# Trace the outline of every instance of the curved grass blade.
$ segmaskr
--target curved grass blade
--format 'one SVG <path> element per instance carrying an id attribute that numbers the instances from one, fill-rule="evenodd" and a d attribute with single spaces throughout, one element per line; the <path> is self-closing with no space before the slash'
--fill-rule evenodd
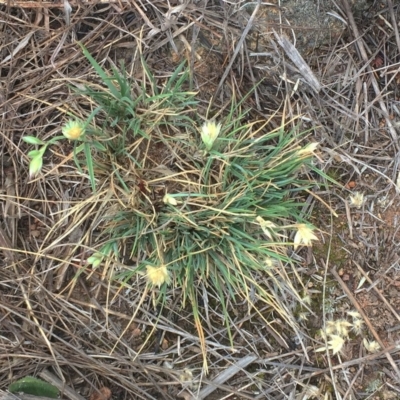
<path id="1" fill-rule="evenodd" d="M 97 191 L 96 190 L 96 186 L 94 173 L 93 162 L 91 151 L 89 143 L 84 143 L 84 152 L 87 164 L 88 172 L 93 192 Z"/>
<path id="2" fill-rule="evenodd" d="M 78 42 L 78 43 L 81 48 L 83 52 L 83 53 L 88 60 L 96 71 L 97 73 L 106 85 L 114 97 L 118 99 L 122 96 L 116 87 L 112 82 L 112 78 L 108 76 L 104 70 L 91 55 L 82 43 Z"/>

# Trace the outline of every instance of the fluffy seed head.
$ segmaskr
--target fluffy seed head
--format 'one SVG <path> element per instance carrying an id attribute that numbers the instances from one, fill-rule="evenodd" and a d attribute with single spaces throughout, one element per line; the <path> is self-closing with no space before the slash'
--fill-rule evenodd
<path id="1" fill-rule="evenodd" d="M 331 335 L 330 338 L 332 339 L 327 342 L 329 346 L 328 345 L 328 349 L 332 350 L 332 353 L 335 354 L 339 353 L 342 349 L 344 345 L 345 341 L 341 336 L 337 335 Z"/>
<path id="2" fill-rule="evenodd" d="M 374 341 L 368 341 L 365 337 L 363 340 L 364 347 L 368 350 L 366 351 L 373 353 L 379 351 L 381 347 L 378 342 Z"/>
<path id="3" fill-rule="evenodd" d="M 299 156 L 309 156 L 313 155 L 319 144 L 318 142 L 312 142 L 314 143 L 310 143 L 304 147 L 299 150 L 298 153 Z"/>
<path id="4" fill-rule="evenodd" d="M 156 286 L 159 287 L 165 283 L 169 284 L 170 280 L 170 278 L 168 270 L 166 266 L 164 265 L 163 265 L 159 267 L 147 266 L 147 273 L 146 275 L 148 283 L 152 286 Z"/>
<path id="5" fill-rule="evenodd" d="M 360 319 L 354 319 L 353 322 L 353 326 L 352 330 L 358 335 L 360 335 L 361 334 L 363 329 L 364 321 Z"/>
<path id="6" fill-rule="evenodd" d="M 175 206 L 178 204 L 178 201 L 171 195 L 167 193 L 163 198 L 163 202 L 170 205 Z"/>
<path id="7" fill-rule="evenodd" d="M 312 244 L 312 240 L 318 240 L 318 238 L 314 235 L 313 230 L 311 227 L 305 224 L 297 224 L 297 232 L 294 239 L 294 248 L 295 250 L 302 244 L 306 246 L 311 246 Z"/>
<path id="8" fill-rule="evenodd" d="M 359 209 L 362 207 L 365 201 L 364 196 L 364 194 L 359 192 L 355 192 L 354 195 L 352 195 L 349 197 L 350 205 Z"/>
<path id="9" fill-rule="evenodd" d="M 62 128 L 62 132 L 65 137 L 70 140 L 79 140 L 82 136 L 84 134 L 85 130 L 83 123 L 79 121 L 73 121 L 71 120 L 66 123 L 66 125 Z"/>
<path id="10" fill-rule="evenodd" d="M 204 123 L 201 129 L 201 137 L 207 151 L 210 151 L 215 141 L 219 135 L 221 130 L 221 124 L 217 124 L 213 121 L 209 121 L 205 123 Z"/>

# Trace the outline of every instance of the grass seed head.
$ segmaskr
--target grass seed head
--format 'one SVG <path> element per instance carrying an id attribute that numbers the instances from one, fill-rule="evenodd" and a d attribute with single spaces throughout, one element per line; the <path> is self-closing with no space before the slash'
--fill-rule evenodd
<path id="1" fill-rule="evenodd" d="M 294 239 L 294 248 L 295 250 L 302 244 L 306 246 L 311 246 L 312 244 L 312 240 L 318 240 L 318 238 L 314 235 L 313 230 L 309 225 L 303 224 L 296 224 L 297 230 L 297 232 Z"/>
<path id="2" fill-rule="evenodd" d="M 276 228 L 276 226 L 273 222 L 264 220 L 261 216 L 257 216 L 256 220 L 260 225 L 261 228 L 268 239 L 272 240 L 272 236 L 271 232 L 273 228 Z"/>
<path id="3" fill-rule="evenodd" d="M 207 151 L 210 151 L 215 141 L 219 135 L 221 130 L 222 125 L 221 124 L 217 124 L 213 121 L 209 121 L 205 123 L 204 123 L 201 129 L 201 137 Z"/>
<path id="4" fill-rule="evenodd" d="M 339 335 L 332 334 L 328 334 L 330 340 L 327 340 L 328 347 L 322 347 L 315 350 L 317 352 L 322 352 L 327 350 L 332 350 L 332 353 L 335 354 L 339 353 L 342 349 L 344 345 L 345 341 L 345 339 Z M 326 339 L 325 334 L 322 330 L 321 335 L 323 339 Z"/>
<path id="5" fill-rule="evenodd" d="M 374 353 L 380 350 L 381 347 L 378 342 L 374 341 L 369 341 L 365 338 L 364 337 L 363 342 L 364 346 L 368 352 L 373 353 Z"/>
<path id="6" fill-rule="evenodd" d="M 364 321 L 360 319 L 353 319 L 353 326 L 352 330 L 358 335 L 360 335 L 362 333 Z"/>
<path id="7" fill-rule="evenodd" d="M 324 330 L 325 329 L 321 329 L 319 330 L 318 331 L 317 336 L 323 340 L 327 340 L 327 335 L 330 335 L 326 333 L 326 329 Z"/>
<path id="8" fill-rule="evenodd" d="M 337 334 L 343 337 L 348 337 L 349 333 L 349 332 L 348 328 L 354 326 L 346 320 L 344 319 L 340 319 L 335 322 L 335 326 L 336 332 Z"/>
<path id="9" fill-rule="evenodd" d="M 305 386 L 304 390 L 301 395 L 301 399 L 306 400 L 315 398 L 317 399 L 321 398 L 321 389 L 317 387 L 312 385 L 307 385 L 309 386 Z"/>
<path id="10" fill-rule="evenodd" d="M 179 203 L 178 202 L 174 197 L 167 193 L 163 198 L 163 202 L 170 205 L 175 206 Z"/>
<path id="11" fill-rule="evenodd" d="M 335 333 L 336 332 L 335 321 L 328 320 L 326 324 L 326 328 L 325 331 L 326 335 L 330 335 Z"/>
<path id="12" fill-rule="evenodd" d="M 353 310 L 354 311 L 347 311 L 347 315 L 351 316 L 354 319 L 360 319 L 361 317 L 361 316 L 358 312 Z"/>
<path id="13" fill-rule="evenodd" d="M 342 349 L 344 345 L 345 341 L 340 335 L 331 335 L 330 338 L 331 340 L 328 341 L 328 349 L 332 350 L 333 354 L 335 354 L 339 353 Z"/>
<path id="14" fill-rule="evenodd" d="M 359 192 L 355 192 L 354 195 L 349 197 L 350 205 L 351 206 L 355 207 L 358 209 L 360 209 L 363 205 L 365 201 L 364 196 L 364 194 Z"/>
<path id="15" fill-rule="evenodd" d="M 306 321 L 308 320 L 309 312 L 300 312 L 298 315 L 298 320 L 301 321 Z"/>
<path id="16" fill-rule="evenodd" d="M 179 379 L 182 384 L 185 383 L 189 382 L 193 380 L 193 374 L 191 370 L 187 368 L 185 368 L 181 373 L 179 376 Z"/>
<path id="17" fill-rule="evenodd" d="M 70 140 L 80 140 L 83 135 L 85 131 L 85 128 L 83 123 L 79 121 L 73 121 L 71 120 L 66 123 L 64 127 L 62 127 L 62 132 L 65 137 Z"/>
<path id="18" fill-rule="evenodd" d="M 87 262 L 90 266 L 91 264 L 93 268 L 97 268 L 101 263 L 103 259 L 104 255 L 101 253 L 95 253 L 87 259 Z"/>
<path id="19" fill-rule="evenodd" d="M 43 164 L 43 160 L 42 156 L 37 156 L 33 158 L 32 159 L 29 164 L 29 177 L 31 178 L 35 178 L 40 172 L 42 168 Z"/>
<path id="20" fill-rule="evenodd" d="M 266 257 L 264 261 L 264 265 L 266 269 L 267 270 L 271 270 L 276 268 L 279 267 L 280 264 L 278 260 L 270 257 Z"/>
<path id="21" fill-rule="evenodd" d="M 312 301 L 311 296 L 309 294 L 305 294 L 302 298 L 303 303 L 308 304 L 306 305 L 311 305 Z"/>
<path id="22" fill-rule="evenodd" d="M 314 143 L 310 143 L 304 147 L 299 150 L 298 153 L 299 156 L 305 156 L 305 157 L 314 155 L 315 150 L 316 150 L 319 145 L 319 143 L 317 142 L 312 142 Z"/>
<path id="23" fill-rule="evenodd" d="M 159 267 L 147 266 L 147 273 L 146 275 L 148 282 L 151 286 L 155 286 L 159 287 L 165 283 L 168 284 L 170 283 L 170 278 L 168 270 L 166 266 L 164 265 L 163 265 Z"/>

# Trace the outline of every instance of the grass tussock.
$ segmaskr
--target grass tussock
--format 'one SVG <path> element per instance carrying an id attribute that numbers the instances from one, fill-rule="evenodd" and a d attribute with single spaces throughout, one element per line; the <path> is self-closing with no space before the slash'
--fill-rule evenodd
<path id="1" fill-rule="evenodd" d="M 142 57 L 142 82 L 129 81 L 124 69 L 113 69 L 110 77 L 82 45 L 82 50 L 104 85 L 88 85 L 78 95 L 87 99 L 92 109 L 86 120 L 70 119 L 62 129 L 63 136 L 74 143 L 74 158 L 79 172 L 90 179 L 93 196 L 105 196 L 104 212 L 96 218 L 93 240 L 94 251 L 86 260 L 94 270 L 104 263 L 108 264 L 126 259 L 133 260 L 133 266 L 114 271 L 109 277 L 124 286 L 137 277 L 146 277 L 148 289 L 153 289 L 154 304 L 164 305 L 171 292 L 179 288 L 182 294 L 182 307 L 190 307 L 201 342 L 205 362 L 207 358 L 200 307 L 202 295 L 197 288 L 212 288 L 216 294 L 232 346 L 228 303 L 245 300 L 253 308 L 260 301 L 296 330 L 296 322 L 280 299 L 283 292 L 295 301 L 302 301 L 295 285 L 302 285 L 295 273 L 294 262 L 290 255 L 292 246 L 309 245 L 317 238 L 301 215 L 305 192 L 312 184 L 308 174 L 318 172 L 312 161 L 317 143 L 299 146 L 305 135 L 283 125 L 272 131 L 267 130 L 267 121 L 246 121 L 247 110 L 243 106 L 244 98 L 239 102 L 233 97 L 229 110 L 217 118 L 201 117 L 194 111 L 197 105 L 194 93 L 186 90 L 188 83 L 188 72 L 184 64 L 179 65 L 167 80 L 159 84 Z M 25 142 L 43 146 L 29 153 L 35 176 L 39 173 L 44 152 L 48 145 L 56 143 L 57 137 L 46 143 L 37 138 L 26 137 Z"/>

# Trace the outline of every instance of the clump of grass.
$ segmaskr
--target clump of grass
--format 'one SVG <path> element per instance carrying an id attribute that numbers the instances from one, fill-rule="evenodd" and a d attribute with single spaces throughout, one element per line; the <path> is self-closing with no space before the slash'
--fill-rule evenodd
<path id="1" fill-rule="evenodd" d="M 160 90 L 158 83 L 142 58 L 143 78 L 140 84 L 128 80 L 126 72 L 122 64 L 120 72 L 114 68 L 111 76 L 101 67 L 81 43 L 82 51 L 95 70 L 104 85 L 89 85 L 83 90 L 77 92 L 86 97 L 96 106 L 84 122 L 70 113 L 70 118 L 62 129 L 63 136 L 57 136 L 46 142 L 34 137 L 27 136 L 22 139 L 27 143 L 42 146 L 28 153 L 30 160 L 30 177 L 36 177 L 40 173 L 43 163 L 43 156 L 49 145 L 55 144 L 61 139 L 68 139 L 74 142 L 74 157 L 76 164 L 81 172 L 85 169 L 89 177 L 93 191 L 96 191 L 96 183 L 102 175 L 111 173 L 116 176 L 124 190 L 129 190 L 124 179 L 121 175 L 120 160 L 125 158 L 125 164 L 131 164 L 139 169 L 143 166 L 140 159 L 135 158 L 132 154 L 132 147 L 138 146 L 143 138 L 149 140 L 152 132 L 157 126 L 162 126 L 179 120 L 179 124 L 183 126 L 188 122 L 193 122 L 186 115 L 195 103 L 194 98 L 195 93 L 181 90 L 183 83 L 188 79 L 188 71 L 184 69 L 184 63 L 180 64 Z M 83 151 L 84 157 L 78 157 Z"/>
<path id="2" fill-rule="evenodd" d="M 212 122 L 197 128 L 194 120 L 186 141 L 179 137 L 170 136 L 164 143 L 168 151 L 174 152 L 174 167 L 169 174 L 146 179 L 144 170 L 140 178 L 142 186 L 135 188 L 135 206 L 111 215 L 106 230 L 109 236 L 115 239 L 115 247 L 119 241 L 131 241 L 130 258 L 138 260 L 137 267 L 120 272 L 116 278 L 127 282 L 137 273 L 145 275 L 150 286 L 159 287 L 158 298 L 163 303 L 169 291 L 169 286 L 182 288 L 183 306 L 190 303 L 200 336 L 202 332 L 197 289 L 199 285 L 212 286 L 217 293 L 228 325 L 229 319 L 228 301 L 245 298 L 251 303 L 260 300 L 269 305 L 293 325 L 291 317 L 279 299 L 281 282 L 276 276 L 286 263 L 292 263 L 287 250 L 292 244 L 288 238 L 292 230 L 296 232 L 294 246 L 309 245 L 316 239 L 311 227 L 300 218 L 301 194 L 311 185 L 309 181 L 301 179 L 302 169 L 315 168 L 312 164 L 312 151 L 299 147 L 296 132 L 288 132 L 283 128 L 266 133 L 264 123 L 243 123 L 243 115 L 236 115 L 237 105 L 233 105 L 231 112 L 220 125 Z M 262 282 L 267 278 L 273 280 L 278 292 L 268 291 Z M 289 278 L 283 274 L 286 285 L 292 289 L 294 298 L 298 296 Z M 212 130 L 213 140 L 204 139 L 206 129 Z M 149 188 L 162 181 L 161 193 Z M 257 296 L 252 299 L 253 291 Z"/>
<path id="3" fill-rule="evenodd" d="M 291 325 L 296 324 L 279 296 L 289 290 L 294 298 L 301 301 L 285 265 L 293 265 L 289 249 L 304 245 L 309 246 L 317 239 L 312 227 L 301 216 L 303 194 L 313 183 L 307 177 L 308 172 L 317 170 L 312 161 L 317 145 L 312 143 L 302 148 L 299 143 L 304 137 L 295 130 L 288 130 L 283 126 L 272 131 L 266 129 L 267 121 L 248 122 L 242 101 L 233 100 L 229 111 L 217 120 L 202 120 L 193 110 L 196 103 L 193 93 L 185 90 L 188 74 L 182 63 L 161 87 L 142 58 L 142 82 L 131 82 L 124 71 L 114 70 L 110 77 L 83 47 L 84 53 L 103 82 L 103 86 L 89 87 L 83 93 L 96 107 L 84 124 L 86 132 L 82 147 L 77 148 L 76 154 L 84 150 L 84 160 L 75 157 L 81 169 L 85 164 L 94 191 L 98 180 L 109 181 L 116 200 L 97 226 L 101 231 L 98 248 L 86 261 L 96 269 L 105 260 L 113 258 L 121 259 L 123 252 L 136 262 L 135 267 L 124 269 L 113 277 L 123 283 L 138 275 L 145 276 L 149 287 L 155 291 L 157 301 L 164 303 L 170 288 L 181 288 L 183 305 L 191 307 L 206 360 L 206 352 L 197 289 L 200 285 L 211 286 L 218 296 L 230 335 L 228 302 L 245 298 L 251 305 L 261 300 Z M 296 278 L 301 286 L 301 279 L 294 273 Z"/>

